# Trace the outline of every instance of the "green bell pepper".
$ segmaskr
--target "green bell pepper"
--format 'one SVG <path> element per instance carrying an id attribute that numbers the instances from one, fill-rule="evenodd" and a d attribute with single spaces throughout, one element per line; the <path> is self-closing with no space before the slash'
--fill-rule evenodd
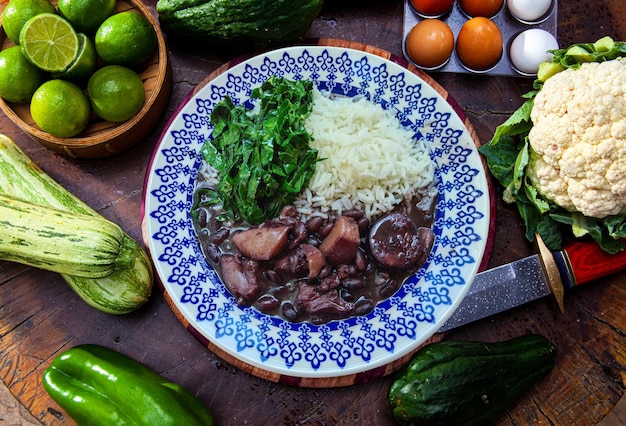
<path id="1" fill-rule="evenodd" d="M 75 421 L 82 426 L 95 425 L 142 425 L 159 426 L 164 425 L 208 426 L 212 425 L 212 416 L 205 406 L 192 394 L 181 386 L 166 380 L 160 375 L 131 358 L 118 352 L 99 345 L 86 344 L 74 347 L 57 356 L 42 375 L 43 386 L 48 393 L 67 413 Z"/>

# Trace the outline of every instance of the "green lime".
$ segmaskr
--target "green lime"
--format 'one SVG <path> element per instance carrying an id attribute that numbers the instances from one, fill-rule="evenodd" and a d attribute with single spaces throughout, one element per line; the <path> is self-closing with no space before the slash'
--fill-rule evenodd
<path id="1" fill-rule="evenodd" d="M 116 5 L 116 0 L 58 0 L 58 6 L 59 14 L 67 19 L 74 27 L 77 32 L 82 32 L 93 35 L 101 24 L 110 16 L 114 13 Z"/>
<path id="2" fill-rule="evenodd" d="M 77 85 L 66 80 L 54 79 L 43 83 L 36 91 L 31 99 L 30 110 L 33 119 L 40 129 L 53 136 L 63 138 L 77 136 L 87 125 L 91 115 L 89 99 Z"/>
<path id="3" fill-rule="evenodd" d="M 60 78 L 74 82 L 80 85 L 87 82 L 90 77 L 97 70 L 97 56 L 93 42 L 83 33 L 78 33 L 79 45 L 79 51 L 76 59 L 65 72 L 52 74 L 54 78 Z"/>
<path id="4" fill-rule="evenodd" d="M 41 13 L 56 13 L 56 9 L 49 0 L 10 0 L 2 14 L 2 25 L 8 38 L 16 44 L 19 44 L 19 34 L 24 24 L 32 17 Z"/>
<path id="5" fill-rule="evenodd" d="M 34 66 L 24 57 L 19 46 L 13 46 L 1 51 L 0 54 L 0 95 L 6 102 L 21 103 L 28 103 L 36 90 L 46 79 L 46 74 Z"/>
<path id="6" fill-rule="evenodd" d="M 69 22 L 58 15 L 49 13 L 43 13 L 33 17 L 26 22 L 21 30 L 19 40 L 23 53 L 29 61 L 42 70 L 55 73 L 65 71 L 76 58 L 78 54 L 79 44 L 77 34 Z"/>
<path id="7" fill-rule="evenodd" d="M 127 120 L 139 112 L 145 101 L 145 90 L 142 81 L 136 72 L 126 67 L 117 65 L 109 65 L 101 68 L 96 71 L 89 80 L 87 87 L 88 93 L 93 110 L 100 117 L 105 120 L 113 122 L 121 122 Z"/>
<path id="8" fill-rule="evenodd" d="M 149 59 L 157 45 L 157 39 L 155 30 L 150 21 L 138 11 L 128 10 L 113 15 L 105 20 L 96 32 L 95 39 L 96 51 L 102 62 L 108 65 L 114 64 L 134 68 Z"/>

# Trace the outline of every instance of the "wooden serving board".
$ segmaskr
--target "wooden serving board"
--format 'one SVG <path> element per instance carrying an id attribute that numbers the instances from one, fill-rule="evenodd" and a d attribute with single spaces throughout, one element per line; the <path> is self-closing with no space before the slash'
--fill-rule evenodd
<path id="1" fill-rule="evenodd" d="M 430 337 L 425 343 L 406 355 L 381 367 L 355 374 L 327 378 L 306 378 L 283 375 L 253 366 L 229 354 L 218 347 L 200 333 L 182 314 L 171 297 L 157 278 L 157 285 L 163 293 L 164 298 L 171 309 L 184 328 L 211 351 L 224 360 L 236 367 L 255 376 L 272 382 L 307 388 L 327 388 L 348 386 L 366 382 L 386 376 L 396 371 L 408 362 L 414 353 L 426 344 L 439 341 L 445 337 L 443 333 L 437 333 Z M 477 146 L 481 145 L 478 135 L 466 115 L 449 93 L 430 76 L 404 59 L 382 49 L 358 42 L 328 38 L 320 38 L 307 41 L 307 45 L 331 46 L 358 50 L 379 56 L 395 63 L 416 74 L 433 88 L 449 103 L 460 118 Z M 217 77 L 238 64 L 248 59 L 254 55 L 247 55 L 227 62 L 210 74 L 190 91 L 171 115 L 170 122 L 190 99 Z M 496 207 L 494 195 L 495 191 L 486 165 L 483 158 L 483 165 L 488 182 L 490 192 L 491 212 L 491 219 L 486 249 L 479 270 L 485 270 L 490 260 L 493 246 Z M 168 122 L 164 128 L 168 129 L 170 123 Z M 147 242 L 145 231 L 144 238 Z"/>

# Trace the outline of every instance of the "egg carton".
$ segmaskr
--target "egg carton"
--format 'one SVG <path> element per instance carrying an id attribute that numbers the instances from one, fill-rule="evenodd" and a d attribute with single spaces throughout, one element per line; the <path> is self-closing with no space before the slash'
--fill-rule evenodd
<path id="1" fill-rule="evenodd" d="M 505 0 L 497 14 L 490 18 L 500 29 L 503 41 L 503 53 L 501 58 L 495 66 L 485 71 L 476 71 L 468 69 L 462 64 L 455 50 L 446 64 L 435 70 L 426 70 L 430 72 L 442 72 L 484 75 L 524 77 L 535 78 L 534 74 L 530 76 L 521 73 L 515 69 L 509 57 L 509 49 L 510 45 L 517 35 L 528 29 L 535 28 L 543 29 L 551 34 L 557 39 L 557 17 L 558 7 L 557 0 L 553 0 L 550 10 L 541 22 L 531 24 L 520 22 L 510 13 Z M 456 41 L 459 32 L 464 23 L 471 19 L 461 9 L 457 1 L 455 1 L 451 11 L 438 19 L 447 23 L 453 32 Z M 409 0 L 405 0 L 404 11 L 403 34 L 402 47 L 405 58 L 419 68 L 411 59 L 407 53 L 404 42 L 411 29 L 419 22 L 424 19 L 415 12 Z"/>

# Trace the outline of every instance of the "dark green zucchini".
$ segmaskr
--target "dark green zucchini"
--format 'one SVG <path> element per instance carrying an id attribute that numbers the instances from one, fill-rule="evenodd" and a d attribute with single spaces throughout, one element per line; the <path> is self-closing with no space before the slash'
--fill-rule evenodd
<path id="1" fill-rule="evenodd" d="M 531 384 L 551 371 L 555 363 L 556 351 L 554 345 L 541 335 L 532 334 L 518 337 L 507 341 L 492 343 L 453 341 L 443 341 L 427 345 L 418 351 L 404 369 L 399 372 L 388 392 L 388 399 L 395 418 L 400 425 L 485 425 L 492 422 Z"/>
<path id="2" fill-rule="evenodd" d="M 158 0 L 156 8 L 158 13 L 160 25 L 164 33 L 175 38 L 198 39 L 218 45 L 224 46 L 239 45 L 247 47 L 251 45 L 258 46 L 269 46 L 290 43 L 305 35 L 314 19 L 319 14 L 324 0 Z"/>

